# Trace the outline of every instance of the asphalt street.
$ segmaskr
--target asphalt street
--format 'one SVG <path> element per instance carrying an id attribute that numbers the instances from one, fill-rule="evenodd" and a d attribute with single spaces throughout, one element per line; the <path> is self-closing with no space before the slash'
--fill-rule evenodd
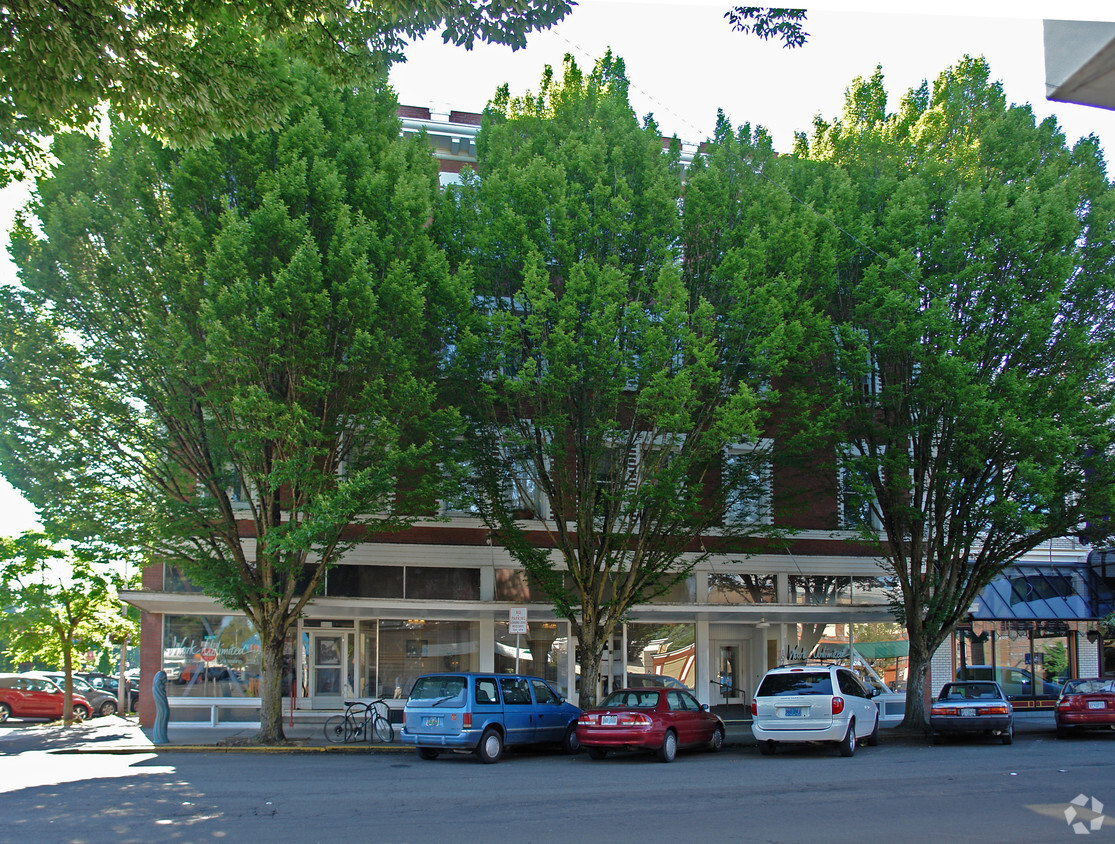
<path id="1" fill-rule="evenodd" d="M 263 753 L 128 746 L 123 740 L 83 741 L 54 728 L 23 728 L 9 721 L 0 732 L 0 842 L 196 842 L 257 840 L 271 842 L 448 842 L 498 839 L 519 842 L 611 841 L 654 842 L 668 840 L 795 842 L 933 841 L 963 842 L 1113 840 L 1115 821 L 1102 814 L 1107 803 L 1115 815 L 1115 732 L 1097 733 L 1061 742 L 1041 726 L 1020 732 L 1012 747 L 993 741 L 958 741 L 938 746 L 886 736 L 878 748 L 860 747 L 853 759 L 840 758 L 830 746 L 782 749 L 772 757 L 761 757 L 754 746 L 736 745 L 718 754 L 682 754 L 669 766 L 635 754 L 601 760 L 543 752 L 509 752 L 499 764 L 487 766 L 466 755 L 422 761 L 411 751 L 356 753 Z M 101 733 L 128 733 L 107 723 Z"/>

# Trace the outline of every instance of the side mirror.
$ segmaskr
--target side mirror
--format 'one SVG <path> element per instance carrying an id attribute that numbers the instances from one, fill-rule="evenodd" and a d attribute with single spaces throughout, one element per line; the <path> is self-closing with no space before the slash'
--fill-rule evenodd
<path id="1" fill-rule="evenodd" d="M 705 712 L 709 712 L 710 708 L 709 704 L 703 703 L 701 705 L 701 710 Z"/>

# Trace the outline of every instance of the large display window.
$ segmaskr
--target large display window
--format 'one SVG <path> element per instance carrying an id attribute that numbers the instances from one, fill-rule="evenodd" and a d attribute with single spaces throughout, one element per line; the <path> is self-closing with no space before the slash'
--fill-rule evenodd
<path id="1" fill-rule="evenodd" d="M 568 659 L 569 635 L 567 622 L 547 622 L 529 621 L 527 633 L 518 635 L 509 633 L 509 621 L 497 621 L 495 625 L 495 642 L 494 665 L 497 673 L 520 673 L 541 677 L 565 694 L 569 695 Z"/>
<path id="2" fill-rule="evenodd" d="M 259 693 L 261 642 L 245 616 L 194 616 L 164 615 L 162 666 L 167 674 L 167 695 L 173 697 L 256 697 Z"/>

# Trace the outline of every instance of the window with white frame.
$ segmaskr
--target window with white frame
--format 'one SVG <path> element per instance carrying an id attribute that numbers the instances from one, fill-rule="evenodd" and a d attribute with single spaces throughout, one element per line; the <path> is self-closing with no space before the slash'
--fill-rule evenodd
<path id="1" fill-rule="evenodd" d="M 772 520 L 772 475 L 770 451 L 772 444 L 768 439 L 755 443 L 740 443 L 726 448 L 722 460 L 721 480 L 725 504 L 725 521 L 732 525 L 751 524 L 770 524 Z"/>
<path id="2" fill-rule="evenodd" d="M 882 524 L 879 515 L 877 502 L 869 479 L 863 471 L 856 468 L 854 457 L 840 460 L 838 471 L 839 475 L 838 496 L 840 527 L 846 530 L 881 530 Z"/>

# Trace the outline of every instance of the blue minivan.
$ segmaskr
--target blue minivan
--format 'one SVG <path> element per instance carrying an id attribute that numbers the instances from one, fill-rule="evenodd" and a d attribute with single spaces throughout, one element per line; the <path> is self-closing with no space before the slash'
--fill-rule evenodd
<path id="1" fill-rule="evenodd" d="M 402 741 L 414 744 L 422 759 L 434 759 L 444 751 L 474 753 L 484 764 L 497 762 L 507 746 L 546 743 L 560 744 L 567 753 L 577 753 L 576 725 L 581 710 L 570 703 L 543 679 L 530 676 L 455 672 L 422 676 L 415 683 L 405 705 Z"/>

